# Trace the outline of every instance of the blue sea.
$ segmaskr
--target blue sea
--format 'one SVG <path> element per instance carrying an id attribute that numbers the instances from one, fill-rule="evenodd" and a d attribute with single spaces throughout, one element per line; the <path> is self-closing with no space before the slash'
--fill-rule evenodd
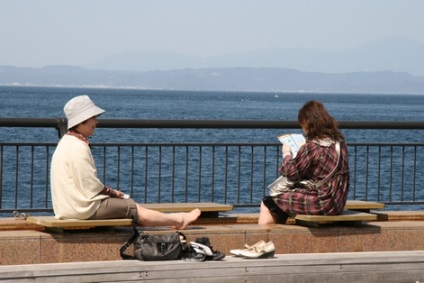
<path id="1" fill-rule="evenodd" d="M 226 92 L 204 92 L 120 89 L 18 87 L 0 86 L 0 117 L 39 118 L 53 118 L 64 117 L 63 106 L 71 98 L 78 95 L 87 94 L 100 107 L 107 111 L 99 118 L 118 119 L 186 120 L 270 120 L 297 121 L 297 112 L 307 100 L 318 100 L 322 102 L 334 118 L 340 121 L 424 121 L 424 96 L 417 95 L 351 94 L 295 93 Z M 188 130 L 172 129 L 161 130 L 153 129 L 130 129 L 126 130 L 98 129 L 92 138 L 92 142 L 244 142 L 276 142 L 275 136 L 287 130 L 248 130 L 234 129 L 224 130 L 196 129 Z M 411 131 L 397 130 L 391 131 L 343 130 L 348 142 L 422 142 L 424 138 L 424 131 Z M 58 138 L 57 132 L 51 129 L 31 129 L 1 128 L 0 141 L 27 141 L 56 142 Z"/>
<path id="2" fill-rule="evenodd" d="M 417 95 L 349 94 L 233 92 L 206 92 L 118 89 L 24 87 L 12 87 L 0 86 L 0 118 L 10 117 L 25 118 L 64 118 L 63 107 L 68 100 L 75 96 L 86 94 L 100 107 L 107 111 L 99 119 L 126 119 L 169 120 L 251 120 L 296 121 L 299 108 L 308 100 L 320 100 L 337 121 L 424 121 L 424 96 Z M 154 143 L 219 142 L 278 143 L 276 136 L 289 131 L 285 129 L 115 129 L 97 128 L 90 142 L 127 143 Z M 422 143 L 424 139 L 424 130 L 342 130 L 348 143 L 365 142 L 394 142 L 413 142 Z M 33 128 L 0 128 L 0 142 L 58 142 L 58 133 L 55 129 Z M 14 178 L 13 174 L 2 179 L 4 189 L 2 193 L 3 208 L 14 203 Z M 20 192 L 26 200 L 24 189 L 29 186 L 26 182 L 20 181 Z M 143 187 L 143 176 L 137 176 L 136 187 Z M 420 168 L 416 180 L 419 185 L 423 177 Z M 209 179 L 205 177 L 202 184 L 207 191 Z M 9 164 L 5 153 L 4 165 L 12 168 L 15 164 Z M 398 191 L 395 198 L 403 198 L 403 191 Z M 106 183 L 112 184 L 116 179 L 113 175 Z M 418 191 L 416 197 L 422 200 L 424 196 Z M 370 160 L 370 166 L 378 166 L 375 161 Z M 158 188 L 154 184 L 148 188 L 154 190 Z M 124 182 L 122 186 L 128 188 L 129 184 Z M 301 132 L 300 128 L 289 132 Z M 217 191 L 218 197 L 223 197 L 222 193 Z M 43 200 L 33 200 L 41 204 Z M 253 201 L 260 200 L 260 195 Z M 418 164 L 423 163 L 419 157 Z M 253 182 L 261 183 L 262 179 Z M 13 159 L 15 154 L 9 153 Z M 256 193 L 261 194 L 262 188 Z M 193 168 L 194 173 L 199 168 Z M 217 184 L 223 180 L 216 180 Z M 382 183 L 382 187 L 389 186 Z M 8 194 L 5 190 L 12 190 Z M 421 151 L 418 156 L 423 156 Z M 375 187 L 374 183 L 369 186 Z M 360 174 L 365 175 L 364 171 Z"/>

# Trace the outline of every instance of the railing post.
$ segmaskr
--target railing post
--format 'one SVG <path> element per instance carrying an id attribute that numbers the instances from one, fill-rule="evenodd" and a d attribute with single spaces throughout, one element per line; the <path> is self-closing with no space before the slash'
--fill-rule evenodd
<path id="1" fill-rule="evenodd" d="M 66 118 L 57 118 L 57 124 L 56 128 L 58 131 L 58 133 L 59 139 L 63 137 L 63 135 L 65 135 L 67 131 L 67 122 Z"/>

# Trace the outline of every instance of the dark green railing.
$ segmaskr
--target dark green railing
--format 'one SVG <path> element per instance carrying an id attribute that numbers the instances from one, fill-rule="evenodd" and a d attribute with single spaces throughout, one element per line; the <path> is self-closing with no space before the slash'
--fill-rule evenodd
<path id="1" fill-rule="evenodd" d="M 131 194 L 135 200 L 141 203 L 172 202 L 209 202 L 228 203 L 234 205 L 237 210 L 257 211 L 260 200 L 267 192 L 267 187 L 278 175 L 277 168 L 281 161 L 280 143 L 230 143 L 226 142 L 212 143 L 117 143 L 92 143 L 92 149 L 97 165 L 99 177 L 104 183 Z M 397 143 L 348 143 L 350 158 L 351 182 L 349 198 L 382 202 L 393 209 L 421 209 L 424 204 L 424 143 Z M 0 142 L 0 213 L 7 214 L 15 210 L 33 213 L 51 213 L 49 174 L 49 165 L 56 143 L 16 142 Z M 98 127 L 103 128 L 180 128 L 182 132 L 184 128 L 242 129 L 298 129 L 298 123 L 294 121 L 175 121 L 147 120 L 106 120 L 100 120 Z M 424 122 L 339 122 L 340 128 L 377 130 L 386 129 L 403 129 L 424 130 Z M 0 122 L 0 127 L 44 127 L 57 129 L 59 137 L 66 127 L 66 119 L 18 119 L 2 118 Z"/>

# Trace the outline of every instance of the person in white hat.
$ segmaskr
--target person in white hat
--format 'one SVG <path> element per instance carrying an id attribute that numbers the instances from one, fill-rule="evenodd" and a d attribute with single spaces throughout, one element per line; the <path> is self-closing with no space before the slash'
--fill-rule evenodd
<path id="1" fill-rule="evenodd" d="M 91 151 L 88 138 L 93 134 L 98 122 L 97 117 L 106 111 L 96 106 L 87 95 L 81 95 L 73 98 L 65 104 L 64 111 L 68 121 L 67 133 L 60 140 L 52 157 L 51 168 L 51 189 L 53 209 L 56 217 L 60 219 L 103 219 L 136 218 L 140 226 L 172 226 L 178 229 L 184 229 L 200 216 L 201 211 L 197 209 L 187 213 L 173 213 L 167 214 L 144 208 L 132 199 L 126 197 L 124 193 L 104 185 L 98 178 L 94 160 Z"/>

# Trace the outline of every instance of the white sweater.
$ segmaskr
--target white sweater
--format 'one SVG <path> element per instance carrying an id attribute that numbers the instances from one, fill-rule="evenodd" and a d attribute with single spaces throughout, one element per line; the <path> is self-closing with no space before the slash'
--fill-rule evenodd
<path id="1" fill-rule="evenodd" d="M 68 135 L 64 135 L 58 144 L 52 158 L 50 175 L 51 185 L 52 202 L 54 211 L 56 217 L 62 219 L 86 219 L 93 215 L 98 209 L 102 199 L 108 198 L 108 195 L 98 195 L 103 190 L 104 186 L 97 176 L 97 172 L 91 151 L 88 145 L 74 136 Z"/>

